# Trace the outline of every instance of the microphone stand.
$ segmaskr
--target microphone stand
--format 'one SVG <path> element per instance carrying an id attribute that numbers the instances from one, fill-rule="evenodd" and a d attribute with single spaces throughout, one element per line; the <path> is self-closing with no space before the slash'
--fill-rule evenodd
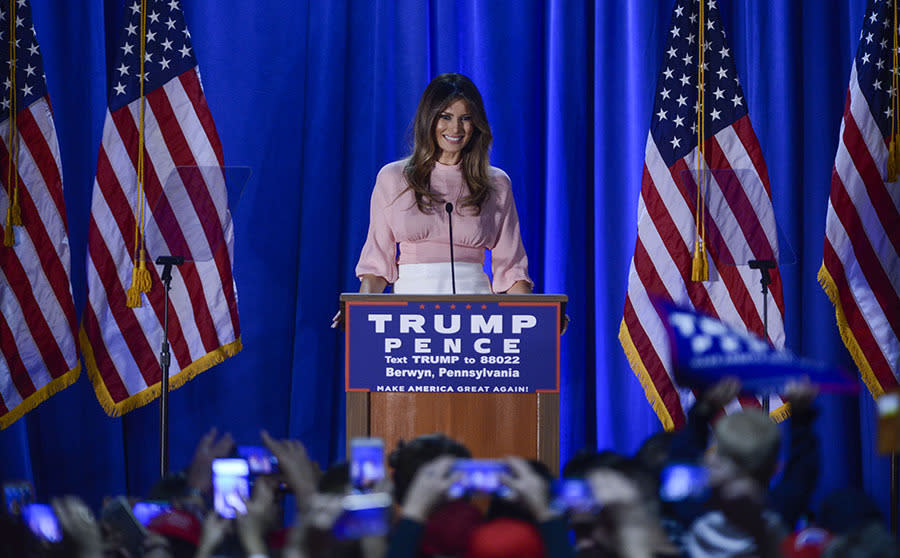
<path id="1" fill-rule="evenodd" d="M 750 260 L 748 263 L 750 268 L 759 270 L 761 274 L 760 280 L 763 299 L 763 309 L 764 339 L 768 342 L 768 311 L 767 307 L 768 293 L 768 288 L 772 281 L 770 271 L 776 267 L 776 262 L 773 260 Z M 770 398 L 768 393 L 763 398 L 762 407 L 764 412 L 768 415 L 770 403 Z"/>
<path id="2" fill-rule="evenodd" d="M 184 262 L 184 258 L 177 256 L 159 256 L 154 263 L 164 266 L 161 276 L 164 287 L 164 305 L 163 338 L 160 355 L 161 375 L 160 414 L 160 429 L 161 469 L 161 478 L 166 478 L 169 470 L 168 431 L 169 422 L 168 417 L 169 367 L 170 367 L 170 349 L 168 341 L 168 318 L 169 292 L 171 287 L 172 271 L 172 266 L 181 266 Z"/>
<path id="3" fill-rule="evenodd" d="M 447 202 L 445 206 L 445 209 L 448 215 L 448 219 L 450 242 L 450 254 L 451 272 L 452 294 L 456 295 L 455 272 L 454 249 L 452 219 L 453 203 Z"/>

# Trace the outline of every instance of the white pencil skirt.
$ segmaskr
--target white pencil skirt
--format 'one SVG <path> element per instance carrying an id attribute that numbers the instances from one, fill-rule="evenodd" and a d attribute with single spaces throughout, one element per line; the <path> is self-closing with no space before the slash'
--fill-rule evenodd
<path id="1" fill-rule="evenodd" d="M 399 294 L 452 294 L 451 267 L 449 262 L 436 263 L 410 264 L 399 265 L 399 275 L 397 280 L 394 284 L 393 292 Z M 481 264 L 462 262 L 456 262 L 454 268 L 455 272 L 456 294 L 492 294 L 490 281 Z"/>

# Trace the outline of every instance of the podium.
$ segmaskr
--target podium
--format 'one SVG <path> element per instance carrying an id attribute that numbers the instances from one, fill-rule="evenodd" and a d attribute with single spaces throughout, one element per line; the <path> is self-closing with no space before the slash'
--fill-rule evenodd
<path id="1" fill-rule="evenodd" d="M 389 451 L 401 440 L 409 440 L 420 435 L 441 432 L 464 443 L 477 458 L 498 458 L 511 455 L 540 460 L 556 473 L 559 468 L 559 377 L 560 327 L 567 299 L 566 295 L 407 295 L 344 293 L 340 297 L 345 323 L 346 430 L 348 443 L 354 437 L 381 437 Z"/>

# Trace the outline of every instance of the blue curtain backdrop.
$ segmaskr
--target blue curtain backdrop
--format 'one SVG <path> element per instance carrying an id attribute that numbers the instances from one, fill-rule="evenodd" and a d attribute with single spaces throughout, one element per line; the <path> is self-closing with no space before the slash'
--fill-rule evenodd
<path id="1" fill-rule="evenodd" d="M 245 349 L 240 354 L 171 393 L 171 466 L 184 467 L 198 438 L 213 425 L 233 433 L 239 442 L 254 443 L 259 429 L 301 439 L 322 464 L 341 457 L 344 445 L 340 337 L 328 327 L 340 292 L 358 289 L 353 270 L 366 233 L 370 187 L 380 166 L 407 154 L 413 109 L 426 83 L 439 72 L 458 71 L 470 75 L 481 89 L 496 138 L 491 160 L 510 174 L 537 292 L 567 292 L 572 325 L 563 340 L 562 458 L 586 444 L 629 452 L 660 427 L 625 359 L 616 338 L 636 229 L 636 209 L 653 94 L 673 0 L 389 0 L 361 1 L 194 0 L 183 2 L 206 92 L 230 165 L 248 165 L 254 172 L 237 208 L 235 266 Z M 835 328 L 833 309 L 817 283 L 831 170 L 849 72 L 866 0 L 719 0 L 755 127 L 770 169 L 776 216 L 798 255 L 796 263 L 783 269 L 788 345 L 797 352 L 853 368 Z M 0 434 L 0 478 L 32 478 L 40 498 L 78 492 L 96 506 L 104 494 L 145 492 L 158 474 L 158 406 L 154 403 L 115 420 L 105 416 L 85 376 Z M 96 156 L 104 115 L 109 56 L 117 38 L 122 0 L 82 2 L 31 0 L 62 151 L 76 306 L 84 305 L 86 233 Z M 822 397 L 819 432 L 824 440 L 822 490 L 850 484 L 867 488 L 887 511 L 888 465 L 873 449 L 873 406 L 868 393 L 857 398 Z"/>

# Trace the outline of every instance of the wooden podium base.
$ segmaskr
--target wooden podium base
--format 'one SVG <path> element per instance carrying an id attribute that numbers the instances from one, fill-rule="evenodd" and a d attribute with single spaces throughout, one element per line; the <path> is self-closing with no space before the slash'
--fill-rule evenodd
<path id="1" fill-rule="evenodd" d="M 559 393 L 521 394 L 431 394 L 347 392 L 347 441 L 354 437 L 367 436 L 384 438 L 387 453 L 394 449 L 399 440 L 409 440 L 422 434 L 443 433 L 464 443 L 476 458 L 500 458 L 511 455 L 540 460 L 557 475 L 559 468 Z"/>

